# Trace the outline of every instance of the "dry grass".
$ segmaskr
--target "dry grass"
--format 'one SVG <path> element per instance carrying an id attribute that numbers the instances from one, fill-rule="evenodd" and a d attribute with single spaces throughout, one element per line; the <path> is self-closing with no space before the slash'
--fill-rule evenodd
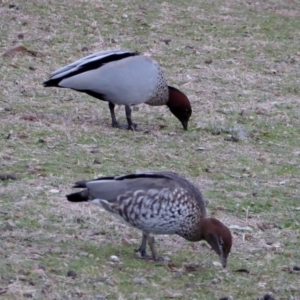
<path id="1" fill-rule="evenodd" d="M 0 147 L 1 173 L 17 174 L 18 180 L 1 181 L 0 192 L 1 243 L 0 248 L 0 295 L 5 299 L 217 299 L 256 299 L 270 293 L 275 299 L 300 299 L 300 273 L 292 268 L 300 265 L 300 206 L 299 202 L 300 166 L 299 44 L 300 36 L 300 1 L 203 1 L 95 1 L 12 1 L 2 0 L 0 4 L 0 53 L 4 52 L 19 44 L 39 54 L 35 56 L 27 52 L 20 52 L 8 57 L 0 56 L 0 118 L 1 122 Z M 173 263 L 160 266 L 136 258 L 133 251 L 140 238 L 140 233 L 121 224 L 104 212 L 89 205 L 69 205 L 64 197 L 75 180 L 149 169 L 171 169 L 186 176 L 200 187 L 209 202 L 209 212 L 231 226 L 250 227 L 251 231 L 233 230 L 234 244 L 227 269 L 223 270 L 215 262 L 217 258 L 204 243 L 189 243 L 175 236 L 162 236 L 157 238 L 159 252 L 172 258 Z M 132 117 L 144 131 L 132 132 L 112 129 L 107 105 L 93 98 L 68 90 L 44 89 L 41 84 L 53 70 L 85 55 L 107 48 L 126 48 L 150 54 L 164 67 L 170 83 L 187 92 L 193 104 L 193 114 L 188 132 L 183 132 L 179 123 L 164 107 L 154 108 L 141 105 Z M 117 111 L 118 118 L 124 122 L 124 111 L 122 107 Z M 110 262 L 110 255 L 118 255 L 120 263 Z M 76 279 L 66 275 L 70 269 L 77 273 Z M 235 272 L 245 268 L 249 273 Z M 168 45 L 164 39 L 172 39 Z"/>

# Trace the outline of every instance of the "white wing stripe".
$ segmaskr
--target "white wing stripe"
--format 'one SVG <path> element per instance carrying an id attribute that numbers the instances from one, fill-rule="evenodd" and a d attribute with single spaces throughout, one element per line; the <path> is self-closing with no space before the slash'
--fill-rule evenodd
<path id="1" fill-rule="evenodd" d="M 113 55 L 118 54 L 118 55 L 128 53 L 132 53 L 132 52 L 124 50 L 115 51 L 107 50 L 109 51 L 104 51 L 96 53 L 97 54 L 92 54 L 74 62 L 59 69 L 55 71 L 51 74 L 50 79 L 56 79 L 64 76 L 76 70 L 82 66 L 91 62 L 101 60 L 105 58 Z"/>

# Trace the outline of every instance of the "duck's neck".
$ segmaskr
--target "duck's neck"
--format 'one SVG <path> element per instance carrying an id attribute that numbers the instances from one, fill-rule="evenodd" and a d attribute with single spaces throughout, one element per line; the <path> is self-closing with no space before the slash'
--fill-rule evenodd
<path id="1" fill-rule="evenodd" d="M 168 100 L 166 104 L 169 108 L 178 106 L 178 103 L 180 103 L 184 94 L 182 92 L 175 88 L 170 86 L 168 86 L 169 96 Z"/>
<path id="2" fill-rule="evenodd" d="M 206 223 L 206 218 L 205 218 L 196 223 L 193 229 L 186 232 L 182 235 L 184 238 L 190 241 L 195 242 L 205 239 L 205 228 L 207 227 Z"/>
<path id="3" fill-rule="evenodd" d="M 216 226 L 220 224 L 224 225 L 218 220 L 213 218 L 203 218 L 196 224 L 195 224 L 194 228 L 184 235 L 184 239 L 185 238 L 190 241 L 194 241 L 207 240 L 208 235 L 216 231 Z"/>

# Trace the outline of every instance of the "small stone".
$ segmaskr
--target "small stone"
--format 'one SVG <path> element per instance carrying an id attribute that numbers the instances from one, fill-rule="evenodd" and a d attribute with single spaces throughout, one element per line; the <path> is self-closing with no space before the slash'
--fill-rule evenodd
<path id="1" fill-rule="evenodd" d="M 95 154 L 100 152 L 99 149 L 92 149 L 90 152 L 90 153 Z"/>
<path id="2" fill-rule="evenodd" d="M 188 45 L 185 46 L 186 49 L 190 49 L 190 50 L 194 49 L 194 46 Z"/>
<path id="3" fill-rule="evenodd" d="M 39 277 L 44 277 L 45 275 L 45 270 L 41 269 L 36 269 L 32 271 L 34 272 L 33 273 L 37 274 Z"/>
<path id="4" fill-rule="evenodd" d="M 233 230 L 246 231 L 252 231 L 252 228 L 251 228 L 247 226 L 248 227 L 244 227 L 237 225 L 230 225 L 229 228 Z"/>
<path id="5" fill-rule="evenodd" d="M 123 14 L 122 17 L 123 19 L 127 19 L 128 17 L 128 15 L 127 14 Z"/>
<path id="6" fill-rule="evenodd" d="M 26 298 L 32 298 L 33 296 L 33 294 L 29 292 L 25 292 L 24 294 L 23 292 L 23 296 Z"/>
<path id="7" fill-rule="evenodd" d="M 9 7 L 10 9 L 15 8 L 17 11 L 19 8 L 17 5 L 13 4 L 9 4 Z"/>
<path id="8" fill-rule="evenodd" d="M 139 278 L 134 278 L 133 281 L 133 283 L 140 284 L 147 284 L 148 282 L 146 278 L 142 277 L 137 277 Z"/>
<path id="9" fill-rule="evenodd" d="M 144 130 L 143 133 L 146 134 L 150 134 L 151 133 L 151 129 L 147 128 L 149 129 Z"/>
<path id="10" fill-rule="evenodd" d="M 18 178 L 18 176 L 14 174 L 10 174 L 5 173 L 1 174 L 0 175 L 0 180 L 4 181 L 7 180 L 17 180 Z"/>
<path id="11" fill-rule="evenodd" d="M 83 52 L 87 52 L 88 51 L 88 47 L 84 46 L 83 46 L 81 50 Z"/>
<path id="12" fill-rule="evenodd" d="M 241 35 L 244 37 L 248 37 L 252 35 L 252 33 L 248 31 L 246 31 Z"/>
<path id="13" fill-rule="evenodd" d="M 159 41 L 166 43 L 164 44 L 169 45 L 171 41 L 171 39 L 162 39 Z"/>
<path id="14" fill-rule="evenodd" d="M 43 138 L 39 138 L 38 141 L 38 143 L 45 143 L 46 142 Z"/>
<path id="15" fill-rule="evenodd" d="M 213 261 L 213 265 L 217 267 L 222 267 L 222 264 L 218 261 Z"/>
<path id="16" fill-rule="evenodd" d="M 120 259 L 117 257 L 119 256 L 113 255 L 111 256 L 110 257 L 110 261 L 115 262 L 120 262 Z"/>
<path id="17" fill-rule="evenodd" d="M 266 294 L 265 296 L 264 294 L 263 300 L 276 300 L 268 294 Z"/>
<path id="18" fill-rule="evenodd" d="M 49 191 L 49 192 L 55 194 L 59 193 L 59 190 L 57 189 L 52 189 L 50 190 Z"/>
<path id="19" fill-rule="evenodd" d="M 40 264 L 38 264 L 37 268 L 45 271 L 46 269 L 46 267 Z"/>
<path id="20" fill-rule="evenodd" d="M 220 282 L 220 280 L 216 278 L 212 279 L 211 282 L 212 284 L 216 284 Z"/>
<path id="21" fill-rule="evenodd" d="M 210 59 L 206 59 L 205 62 L 204 60 L 205 64 L 211 64 L 212 63 L 212 59 L 208 58 Z"/>
<path id="22" fill-rule="evenodd" d="M 19 33 L 17 37 L 19 38 L 17 39 L 24 39 L 24 35 L 25 34 L 21 33 L 20 34 Z"/>
<path id="23" fill-rule="evenodd" d="M 236 272 L 245 273 L 250 274 L 250 273 L 247 269 L 241 268 L 242 269 L 238 269 L 233 272 Z"/>
<path id="24" fill-rule="evenodd" d="M 8 222 L 6 222 L 4 226 L 4 231 L 13 231 L 14 227 L 13 224 L 12 224 Z"/>
<path id="25" fill-rule="evenodd" d="M 85 220 L 82 218 L 77 218 L 76 221 L 79 225 L 80 224 L 85 223 Z"/>
<path id="26" fill-rule="evenodd" d="M 98 159 L 94 159 L 93 163 L 96 164 L 101 164 L 101 161 Z"/>
<path id="27" fill-rule="evenodd" d="M 167 256 L 163 256 L 162 258 L 162 262 L 171 262 L 171 258 Z"/>
<path id="28" fill-rule="evenodd" d="M 73 279 L 78 276 L 77 275 L 77 274 L 74 270 L 70 270 L 67 272 L 67 276 L 70 277 L 72 277 Z"/>
<path id="29" fill-rule="evenodd" d="M 106 300 L 107 299 L 105 295 L 100 294 L 96 294 L 95 296 L 95 300 Z"/>
<path id="30" fill-rule="evenodd" d="M 225 141 L 236 142 L 240 141 L 238 140 L 240 139 L 236 136 L 232 135 L 230 137 L 226 138 L 224 138 Z"/>
<path id="31" fill-rule="evenodd" d="M 295 271 L 300 271 L 300 267 L 298 266 L 294 266 L 293 269 Z"/>

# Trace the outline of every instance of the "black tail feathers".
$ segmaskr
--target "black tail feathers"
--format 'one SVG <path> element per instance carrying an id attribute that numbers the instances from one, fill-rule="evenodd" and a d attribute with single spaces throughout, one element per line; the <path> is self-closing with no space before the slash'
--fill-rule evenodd
<path id="1" fill-rule="evenodd" d="M 67 200 L 71 202 L 84 202 L 89 200 L 87 193 L 87 191 L 83 191 L 75 193 L 67 195 L 66 196 Z"/>
<path id="2" fill-rule="evenodd" d="M 59 87 L 59 83 L 61 80 L 61 78 L 57 79 L 51 79 L 47 81 L 43 82 L 43 86 L 46 87 Z"/>

